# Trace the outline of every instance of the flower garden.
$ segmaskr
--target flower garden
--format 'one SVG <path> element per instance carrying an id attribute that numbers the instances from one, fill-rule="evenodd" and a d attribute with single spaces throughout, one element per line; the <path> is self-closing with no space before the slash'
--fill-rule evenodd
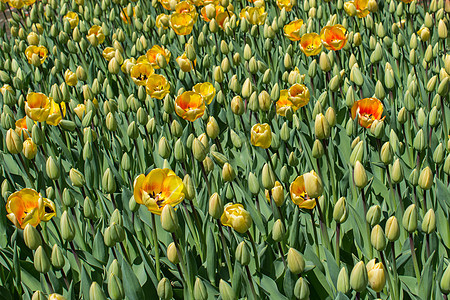
<path id="1" fill-rule="evenodd" d="M 44 300 L 241 299 L 414 299 L 446 300 L 450 292 L 450 123 L 450 0 L 238 0 L 100 0 L 0 0 L 0 185 L 0 299 Z"/>

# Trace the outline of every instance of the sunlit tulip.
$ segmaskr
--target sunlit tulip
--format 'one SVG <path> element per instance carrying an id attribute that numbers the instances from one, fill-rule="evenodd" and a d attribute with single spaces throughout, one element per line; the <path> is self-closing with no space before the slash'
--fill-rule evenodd
<path id="1" fill-rule="evenodd" d="M 374 120 L 380 120 L 383 112 L 383 105 L 379 99 L 373 98 L 365 98 L 354 103 L 351 109 L 351 114 L 353 119 L 358 118 L 360 125 L 366 128 L 370 128 Z"/>
<path id="2" fill-rule="evenodd" d="M 205 102 L 205 104 L 209 105 L 215 97 L 216 91 L 214 87 L 211 83 L 207 82 L 203 82 L 205 83 L 200 83 L 196 84 L 193 88 L 193 91 L 198 93 L 202 95 Z"/>
<path id="3" fill-rule="evenodd" d="M 260 147 L 264 149 L 266 149 L 270 147 L 272 138 L 272 133 L 269 124 L 265 123 L 266 124 L 259 124 L 259 123 L 252 126 L 251 131 L 251 144 L 254 146 Z"/>
<path id="4" fill-rule="evenodd" d="M 47 48 L 43 46 L 38 46 L 30 45 L 32 46 L 28 46 L 25 51 L 25 57 L 26 55 L 28 61 L 31 65 L 32 62 L 34 64 L 33 56 L 35 56 L 37 57 L 36 61 L 40 62 L 40 64 L 44 63 L 45 59 L 47 58 L 48 52 Z"/>
<path id="5" fill-rule="evenodd" d="M 50 125 L 57 126 L 60 122 L 62 118 L 62 116 L 65 116 L 66 112 L 66 106 L 64 102 L 62 102 L 59 104 L 51 100 L 51 104 L 50 111 L 49 115 L 46 121 L 46 123 Z"/>
<path id="6" fill-rule="evenodd" d="M 150 64 L 148 63 L 138 63 L 132 67 L 130 71 L 130 75 L 132 79 L 137 85 L 142 86 L 140 85 L 145 85 L 150 75 L 154 74 L 154 70 Z"/>
<path id="7" fill-rule="evenodd" d="M 309 90 L 305 85 L 301 84 L 295 84 L 289 88 L 288 93 L 289 100 L 292 102 L 296 109 L 300 108 L 308 104 L 310 100 L 310 95 Z"/>
<path id="8" fill-rule="evenodd" d="M 283 27 L 284 33 L 284 35 L 290 39 L 292 41 L 299 41 L 301 40 L 300 31 L 302 24 L 303 26 L 303 21 L 302 19 L 298 19 L 289 23 Z"/>
<path id="9" fill-rule="evenodd" d="M 158 66 L 157 60 L 158 56 L 163 56 L 166 61 L 168 64 L 171 56 L 171 52 L 168 50 L 158 45 L 154 45 L 152 48 L 147 51 L 146 56 L 148 60 L 148 61 L 154 69 L 159 69 L 159 64 Z"/>
<path id="10" fill-rule="evenodd" d="M 347 41 L 347 33 L 346 35 L 347 30 L 342 25 L 336 24 L 338 25 L 330 26 L 326 26 L 321 30 L 320 35 L 323 45 L 326 49 L 336 51 L 342 49 L 345 45 Z"/>
<path id="11" fill-rule="evenodd" d="M 312 209 L 316 206 L 316 202 L 315 199 L 309 197 L 306 192 L 304 180 L 304 176 L 302 175 L 296 178 L 291 184 L 290 188 L 290 192 L 291 198 L 294 203 L 295 204 L 299 206 L 299 208 Z"/>
<path id="12" fill-rule="evenodd" d="M 50 112 L 51 106 L 50 100 L 45 94 L 41 93 L 36 93 L 32 92 L 27 95 L 27 100 L 25 103 L 25 112 L 27 116 L 37 122 L 42 122 L 46 120 Z"/>
<path id="13" fill-rule="evenodd" d="M 205 103 L 202 95 L 196 92 L 192 91 L 186 91 L 177 97 L 175 101 L 175 111 L 177 115 L 186 120 L 193 122 L 204 114 L 205 110 Z"/>
<path id="14" fill-rule="evenodd" d="M 68 21 L 70 25 L 71 29 L 73 29 L 78 25 L 79 21 L 79 17 L 77 13 L 70 11 L 69 11 L 63 18 L 64 21 Z"/>
<path id="15" fill-rule="evenodd" d="M 311 56 L 319 54 L 322 50 L 322 42 L 320 36 L 316 33 L 306 33 L 301 37 L 300 44 L 300 48 L 305 55 L 307 56 Z"/>
<path id="16" fill-rule="evenodd" d="M 244 208 L 242 204 L 237 204 L 229 203 L 224 207 L 224 211 L 222 215 L 220 220 L 223 225 L 231 227 L 235 230 L 240 233 L 245 233 L 250 228 L 252 223 L 252 219 L 250 215 Z"/>
<path id="17" fill-rule="evenodd" d="M 145 86 L 147 94 L 154 98 L 162 100 L 170 91 L 170 84 L 167 80 L 163 75 L 155 74 L 151 74 L 148 78 Z"/>

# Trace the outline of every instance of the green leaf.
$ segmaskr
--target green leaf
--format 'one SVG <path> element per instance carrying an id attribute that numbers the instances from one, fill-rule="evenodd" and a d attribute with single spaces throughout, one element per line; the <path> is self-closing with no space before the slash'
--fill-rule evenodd
<path id="1" fill-rule="evenodd" d="M 81 292 L 83 296 L 83 298 L 89 300 L 89 293 L 90 287 L 92 283 L 91 279 L 84 266 L 85 265 L 82 265 L 81 276 Z"/>
<path id="2" fill-rule="evenodd" d="M 289 300 L 285 296 L 280 293 L 277 286 L 275 281 L 271 278 L 266 275 L 262 275 L 261 279 L 261 283 L 259 285 L 263 292 L 268 295 L 270 299 Z"/>
<path id="3" fill-rule="evenodd" d="M 123 259 L 122 264 L 123 284 L 124 292 L 127 298 L 131 300 L 140 300 L 145 299 L 143 291 L 135 274 L 129 264 L 124 260 Z"/>
<path id="4" fill-rule="evenodd" d="M 434 265 L 433 261 L 435 253 L 434 251 L 428 259 L 423 269 L 420 281 L 418 292 L 419 292 L 419 296 L 423 299 L 430 299 L 433 283 L 433 275 Z"/>

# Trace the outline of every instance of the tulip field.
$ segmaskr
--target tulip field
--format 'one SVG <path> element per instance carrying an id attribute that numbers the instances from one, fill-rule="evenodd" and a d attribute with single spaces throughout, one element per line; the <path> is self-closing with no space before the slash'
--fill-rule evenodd
<path id="1" fill-rule="evenodd" d="M 0 0 L 0 299 L 50 300 L 239 299 L 334 299 L 447 300 L 450 293 L 450 0 L 93 0 Z"/>

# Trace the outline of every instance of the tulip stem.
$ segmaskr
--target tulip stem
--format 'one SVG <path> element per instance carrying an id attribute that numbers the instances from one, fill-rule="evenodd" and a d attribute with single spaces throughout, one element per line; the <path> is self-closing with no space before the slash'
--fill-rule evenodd
<path id="1" fill-rule="evenodd" d="M 51 282 L 47 273 L 44 273 L 44 277 L 47 283 L 50 294 L 53 294 L 54 292 L 54 290 L 52 286 Z"/>
<path id="2" fill-rule="evenodd" d="M 281 242 L 276 243 L 278 244 L 279 253 L 282 259 L 285 269 L 286 270 L 287 270 L 287 266 L 286 261 L 284 256 L 284 252 L 283 251 Z"/>
<path id="3" fill-rule="evenodd" d="M 66 286 L 67 290 L 69 290 L 70 286 L 69 281 L 68 283 L 67 277 L 62 267 L 60 270 L 61 274 Z"/>
<path id="4" fill-rule="evenodd" d="M 430 242 L 429 240 L 430 236 L 427 232 L 426 237 L 426 245 L 427 257 L 430 257 Z"/>
<path id="5" fill-rule="evenodd" d="M 426 196 L 427 191 L 425 190 L 423 190 L 423 209 L 424 215 L 427 211 Z"/>
<path id="6" fill-rule="evenodd" d="M 81 270 L 81 263 L 79 259 L 78 255 L 75 250 L 75 248 L 73 242 L 74 241 L 70 241 L 69 243 L 73 256 L 74 254 L 75 260 L 79 269 L 80 272 Z"/>
<path id="7" fill-rule="evenodd" d="M 413 238 L 412 233 L 409 233 L 410 246 L 411 250 L 412 259 L 413 259 L 415 273 L 418 285 L 420 282 L 420 272 L 419 268 L 415 251 Z"/>
<path id="8" fill-rule="evenodd" d="M 400 189 L 400 184 L 396 184 L 395 187 L 396 190 L 399 198 L 400 208 L 401 206 L 402 215 L 404 212 L 404 207 L 401 194 Z"/>
<path id="9" fill-rule="evenodd" d="M 171 233 L 175 246 L 180 262 L 182 270 L 184 274 L 182 274 L 184 279 L 189 291 L 191 298 L 193 298 L 193 288 L 191 285 L 189 278 L 189 276 L 186 265 L 184 261 L 184 259 L 181 253 L 181 251 L 179 247 L 179 243 L 175 233 Z"/>
<path id="10" fill-rule="evenodd" d="M 359 300 L 360 298 L 360 292 L 357 292 L 355 296 L 355 300 Z"/>
<path id="11" fill-rule="evenodd" d="M 336 230 L 336 241 L 335 254 L 336 262 L 339 268 L 340 264 L 340 228 L 341 224 L 339 223 L 337 223 Z"/>
<path id="12" fill-rule="evenodd" d="M 320 260 L 319 244 L 315 222 L 312 208 L 311 210 L 308 210 L 310 214 L 311 218 L 311 220 L 313 228 L 313 234 L 315 243 L 314 243 L 316 247 L 316 252 L 317 256 L 319 259 Z"/>
<path id="13" fill-rule="evenodd" d="M 370 241 L 371 241 L 371 235 L 369 223 L 367 221 L 365 222 L 366 226 L 366 231 L 368 239 L 368 245 L 370 257 L 371 259 L 373 256 L 373 247 Z M 367 206 L 366 199 L 365 195 L 364 188 L 361 189 L 361 194 L 363 202 L 364 210 L 364 214 L 363 218 L 365 219 L 367 215 Z"/>
<path id="14" fill-rule="evenodd" d="M 225 254 L 225 258 L 227 263 L 228 270 L 230 278 L 230 281 L 233 277 L 233 273 L 230 255 L 229 250 L 226 243 L 225 238 L 220 220 L 217 220 L 217 222 L 221 238 L 222 247 Z"/>
<path id="15" fill-rule="evenodd" d="M 161 279 L 160 264 L 159 249 L 156 224 L 155 218 L 155 214 L 152 213 L 151 216 L 153 237 L 153 245 L 155 252 L 156 272 L 157 280 L 160 281 Z"/>
<path id="16" fill-rule="evenodd" d="M 258 271 L 260 270 L 259 259 L 257 250 L 256 245 L 252 236 L 250 232 L 248 231 L 247 230 L 247 235 L 251 243 L 253 252 L 254 252 L 255 264 L 257 272 Z"/>
<path id="17" fill-rule="evenodd" d="M 199 162 L 202 172 L 203 177 L 206 183 L 208 194 L 209 197 L 211 194 L 211 186 L 209 181 L 208 178 L 207 174 L 204 167 L 203 162 Z M 194 209 L 192 204 L 191 204 L 193 211 L 195 210 Z M 194 212 L 194 217 L 196 213 Z"/>
<path id="18" fill-rule="evenodd" d="M 315 198 L 316 206 L 319 213 L 319 222 L 322 234 L 322 238 L 325 243 L 326 248 L 331 252 L 332 251 L 331 246 L 331 245 L 326 227 L 324 224 L 324 219 L 322 211 L 319 203 L 318 198 Z"/>
<path id="19" fill-rule="evenodd" d="M 259 299 L 257 296 L 254 286 L 253 281 L 248 265 L 247 265 L 243 268 L 245 268 L 247 275 L 247 276 L 252 293 L 254 300 Z"/>

